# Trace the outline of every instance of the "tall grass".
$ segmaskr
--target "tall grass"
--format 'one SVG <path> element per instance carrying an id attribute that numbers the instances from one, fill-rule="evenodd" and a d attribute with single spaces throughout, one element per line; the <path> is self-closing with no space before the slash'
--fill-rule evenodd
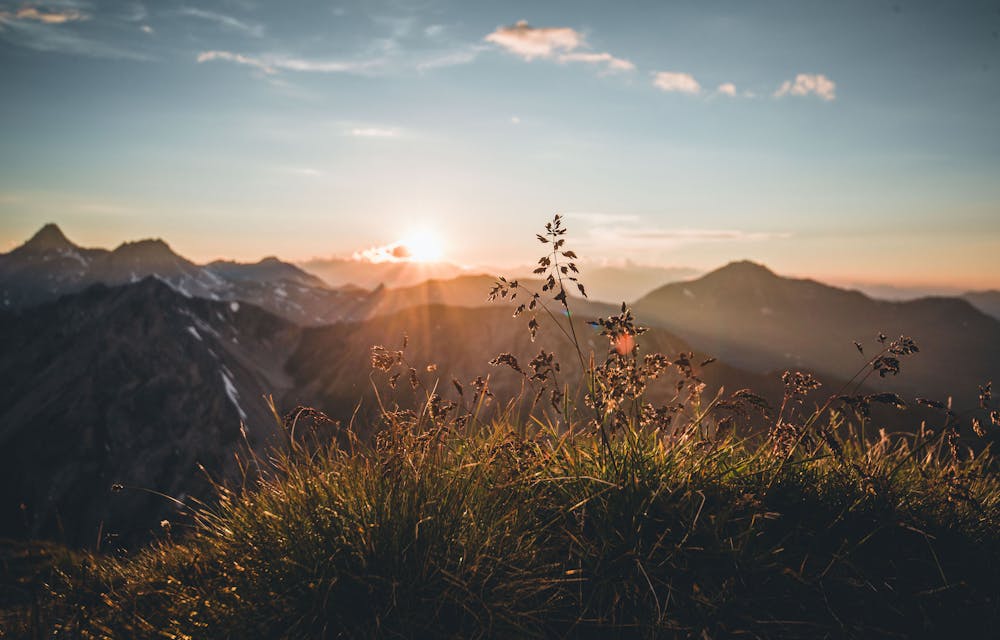
<path id="1" fill-rule="evenodd" d="M 484 416 L 490 393 L 485 377 L 468 386 L 454 381 L 455 400 L 449 401 L 406 360 L 404 350 L 374 349 L 373 364 L 385 374 L 382 421 L 375 437 L 362 439 L 349 427 L 322 439 L 302 432 L 299 410 L 282 420 L 289 442 L 266 459 L 247 458 L 244 479 L 235 485 L 218 484 L 216 500 L 197 506 L 187 530 L 165 521 L 159 540 L 129 559 L 95 556 L 65 564 L 48 580 L 47 597 L 19 627 L 25 636 L 43 629 L 60 637 L 100 638 L 641 637 L 934 637 L 991 634 L 1000 620 L 1000 477 L 989 449 L 967 450 L 956 437 L 959 418 L 943 403 L 937 429 L 919 425 L 911 433 L 863 438 L 856 430 L 871 403 L 898 404 L 902 398 L 861 391 L 866 376 L 898 373 L 899 359 L 916 351 L 912 342 L 886 340 L 847 387 L 810 413 L 802 399 L 819 384 L 806 373 L 788 372 L 784 402 L 776 409 L 749 390 L 703 400 L 697 365 L 686 356 L 639 355 L 641 329 L 624 306 L 621 314 L 598 323 L 610 345 L 604 361 L 581 350 L 569 323 L 561 335 L 575 344 L 582 364 L 585 405 L 578 407 L 557 363 L 544 351 L 525 368 L 507 353 L 494 362 L 520 371 L 535 410 L 526 422 L 515 411 Z M 558 217 L 541 237 L 558 253 L 540 265 L 544 290 L 535 292 L 512 280 L 499 280 L 496 297 L 521 295 L 533 334 L 539 312 L 556 321 L 572 313 L 550 313 L 548 299 L 570 312 L 562 278 L 574 277 Z M 649 381 L 668 374 L 676 378 L 677 396 L 656 408 L 643 399 Z M 424 391 L 425 402 L 412 408 L 392 405 L 390 389 L 402 381 Z M 771 429 L 752 432 L 738 426 L 753 411 L 765 417 Z M 983 410 L 993 398 L 984 386 Z"/>

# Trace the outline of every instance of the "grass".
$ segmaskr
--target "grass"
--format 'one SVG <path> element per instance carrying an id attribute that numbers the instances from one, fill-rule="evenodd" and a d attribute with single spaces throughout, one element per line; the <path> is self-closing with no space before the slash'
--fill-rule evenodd
<path id="1" fill-rule="evenodd" d="M 91 556 L 56 570 L 36 623 L 63 637 L 103 638 L 570 637 L 824 637 L 984 635 L 1000 621 L 999 483 L 988 454 L 956 461 L 941 443 L 917 457 L 907 440 L 885 438 L 869 445 L 845 440 L 842 457 L 859 468 L 848 472 L 837 455 L 785 455 L 774 447 L 730 437 L 709 441 L 692 430 L 614 440 L 615 465 L 597 434 L 556 433 L 538 424 L 526 438 L 504 426 L 435 424 L 424 416 L 391 425 L 375 443 L 345 447 L 295 445 L 262 466 L 263 474 L 240 490 L 221 488 L 217 504 L 199 509 L 194 527 L 174 541 L 173 532 L 129 560 Z"/>
<path id="2" fill-rule="evenodd" d="M 201 638 L 754 637 L 763 638 L 988 636 L 1000 620 L 1000 476 L 989 448 L 967 449 L 958 438 L 958 417 L 943 403 L 941 427 L 865 438 L 851 427 L 866 425 L 869 405 L 902 403 L 892 394 L 862 394 L 860 384 L 874 374 L 896 375 L 902 358 L 918 350 L 912 341 L 880 338 L 881 348 L 845 389 L 808 414 L 803 400 L 819 383 L 806 373 L 787 372 L 785 400 L 777 411 L 748 390 L 703 401 L 696 366 L 685 356 L 639 355 L 636 338 L 643 331 L 623 306 L 622 313 L 599 324 L 611 347 L 602 365 L 582 353 L 571 330 L 564 332 L 586 365 L 584 405 L 577 407 L 557 363 L 544 351 L 525 368 L 507 353 L 494 362 L 522 373 L 534 410 L 528 420 L 514 418 L 525 397 L 510 399 L 511 412 L 485 413 L 490 391 L 485 377 L 466 387 L 455 381 L 457 401 L 445 401 L 399 351 L 375 348 L 372 362 L 392 387 L 408 384 L 427 398 L 421 406 L 399 408 L 386 388 L 380 425 L 365 425 L 366 438 L 345 427 L 332 436 L 323 415 L 298 409 L 282 421 L 290 438 L 266 460 L 246 457 L 242 483 L 217 485 L 217 498 L 194 509 L 188 524 L 164 522 L 159 539 L 130 558 L 66 553 L 39 570 L 30 596 L 4 608 L 6 637 L 137 638 Z M 497 297 L 521 296 L 533 336 L 540 326 L 547 293 L 570 315 L 562 279 L 576 273 L 557 218 L 539 238 L 553 249 L 539 264 L 546 288 L 536 294 L 509 280 L 498 281 Z M 643 402 L 648 383 L 671 372 L 678 395 L 659 408 Z M 754 411 L 771 429 L 750 431 L 737 426 Z M 306 416 L 325 429 L 323 438 L 308 433 Z M 988 413 L 991 396 L 987 385 L 980 407 Z"/>

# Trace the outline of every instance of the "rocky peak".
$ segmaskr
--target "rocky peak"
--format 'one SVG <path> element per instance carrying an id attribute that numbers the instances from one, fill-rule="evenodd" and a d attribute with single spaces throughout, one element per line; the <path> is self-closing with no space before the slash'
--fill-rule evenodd
<path id="1" fill-rule="evenodd" d="M 24 251 L 39 252 L 49 252 L 61 250 L 73 249 L 77 248 L 64 234 L 60 228 L 54 223 L 46 224 L 38 231 L 25 243 L 19 248 Z"/>

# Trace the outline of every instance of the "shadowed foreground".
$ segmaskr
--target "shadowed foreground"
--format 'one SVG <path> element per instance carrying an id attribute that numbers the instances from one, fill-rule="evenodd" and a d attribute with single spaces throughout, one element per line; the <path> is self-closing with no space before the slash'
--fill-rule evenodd
<path id="1" fill-rule="evenodd" d="M 244 489 L 221 489 L 217 506 L 200 510 L 190 532 L 171 531 L 165 522 L 162 540 L 130 559 L 66 558 L 52 574 L 38 607 L 24 605 L 7 612 L 8 629 L 89 638 L 240 638 L 618 636 L 860 637 L 982 634 L 1000 621 L 999 484 L 988 455 L 956 461 L 942 440 L 841 441 L 838 455 L 824 449 L 788 457 L 766 439 L 755 445 L 730 438 L 704 440 L 695 429 L 616 438 L 612 457 L 596 435 L 568 432 L 560 437 L 539 425 L 520 436 L 505 426 L 436 424 L 424 410 L 419 416 L 387 415 L 388 429 L 369 447 L 341 432 L 342 446 L 308 447 L 294 444 L 271 461 L 249 460 Z"/>

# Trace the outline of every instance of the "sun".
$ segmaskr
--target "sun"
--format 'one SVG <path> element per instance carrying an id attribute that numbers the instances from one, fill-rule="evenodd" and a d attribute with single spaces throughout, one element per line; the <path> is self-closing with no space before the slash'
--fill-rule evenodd
<path id="1" fill-rule="evenodd" d="M 416 262 L 435 262 L 440 260 L 443 256 L 443 244 L 439 235 L 431 231 L 424 230 L 413 233 L 402 240 L 400 244 L 407 250 L 409 260 Z"/>

